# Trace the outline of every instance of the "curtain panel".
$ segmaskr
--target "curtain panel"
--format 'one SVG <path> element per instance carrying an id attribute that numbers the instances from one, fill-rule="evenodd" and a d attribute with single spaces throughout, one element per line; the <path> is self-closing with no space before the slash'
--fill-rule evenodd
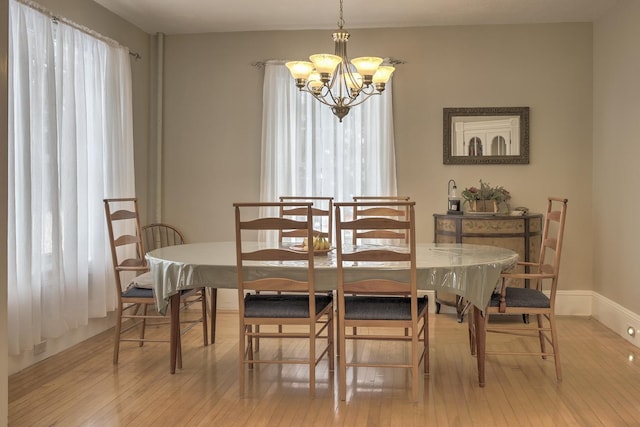
<path id="1" fill-rule="evenodd" d="M 86 325 L 91 317 L 102 317 L 115 308 L 116 299 L 102 198 L 135 195 L 133 152 L 131 74 L 128 50 L 105 42 L 63 23 L 52 21 L 48 16 L 20 3 L 9 1 L 9 142 L 8 259 L 8 314 L 10 354 L 17 355 L 45 339 L 59 337 L 71 329 Z"/>

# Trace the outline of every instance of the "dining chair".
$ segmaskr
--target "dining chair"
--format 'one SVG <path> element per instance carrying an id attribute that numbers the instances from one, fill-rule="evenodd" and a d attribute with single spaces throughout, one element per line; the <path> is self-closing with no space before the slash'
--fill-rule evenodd
<path id="1" fill-rule="evenodd" d="M 496 332 L 535 337 L 539 339 L 540 351 L 486 351 L 486 354 L 529 355 L 541 356 L 544 360 L 550 356 L 554 358 L 557 381 L 561 381 L 562 377 L 555 314 L 555 305 L 568 199 L 550 196 L 547 201 L 547 207 L 544 219 L 542 238 L 538 261 L 534 262 L 518 262 L 518 265 L 524 267 L 524 272 L 505 272 L 501 275 L 500 292 L 494 293 L 486 310 L 485 321 L 485 332 Z M 536 315 L 536 324 L 510 323 L 491 324 L 490 315 Z M 470 319 L 469 326 L 469 334 L 472 355 L 476 353 L 475 342 L 475 330 Z M 528 279 L 529 286 L 522 287 L 513 282 L 518 279 Z M 547 350 L 547 343 L 551 345 L 551 349 Z"/>
<path id="2" fill-rule="evenodd" d="M 388 367 L 409 369 L 411 373 L 411 399 L 417 402 L 419 391 L 419 366 L 422 362 L 425 376 L 429 371 L 428 297 L 417 295 L 416 255 L 414 201 L 390 202 L 360 202 L 336 203 L 335 207 L 338 295 L 336 302 L 338 308 L 339 400 L 346 400 L 346 371 L 348 367 Z M 357 342 L 361 340 L 375 340 L 408 342 L 410 347 L 410 361 L 389 360 L 391 356 L 388 352 L 378 360 L 357 359 Z M 349 233 L 356 233 L 362 230 L 385 230 L 389 229 L 406 231 L 408 238 L 407 244 L 398 246 L 358 244 L 351 247 L 343 246 L 345 236 Z M 401 211 L 408 210 L 408 217 L 400 219 L 372 216 L 364 218 L 346 219 L 345 210 L 365 209 L 374 205 Z M 370 333 L 357 335 L 348 332 L 348 328 L 369 328 Z M 346 351 L 346 341 L 352 341 L 351 354 Z M 359 269 L 349 269 L 355 262 L 359 265 Z M 399 353 L 394 349 L 390 349 L 390 353 Z"/>
<path id="3" fill-rule="evenodd" d="M 165 317 L 158 314 L 148 314 L 148 307 L 155 305 L 153 290 L 149 287 L 135 286 L 131 282 L 146 283 L 152 283 L 148 267 L 144 257 L 145 253 L 141 237 L 141 229 L 136 198 L 113 198 L 104 200 L 104 204 L 115 278 L 115 282 L 117 298 L 117 310 L 113 359 L 114 364 L 118 364 L 120 341 L 127 341 L 138 342 L 140 347 L 146 342 L 169 342 L 169 339 L 151 339 L 144 337 L 148 319 L 153 319 L 160 323 L 167 323 Z M 136 327 L 140 327 L 139 338 L 126 338 L 122 335 Z M 127 287 L 123 287 L 122 274 L 135 277 L 128 283 Z M 123 329 L 123 321 L 131 320 L 130 324 Z"/>
<path id="4" fill-rule="evenodd" d="M 315 396 L 316 380 L 316 367 L 326 354 L 328 358 L 329 370 L 333 371 L 334 366 L 333 313 L 333 293 L 316 293 L 314 285 L 315 281 L 314 256 L 313 251 L 294 250 L 274 242 L 249 242 L 256 239 L 256 232 L 280 232 L 284 230 L 306 230 L 307 239 L 313 238 L 312 203 L 266 202 L 262 203 L 234 203 L 235 218 L 238 297 L 239 313 L 239 388 L 240 396 L 244 396 L 246 367 L 251 371 L 256 364 L 285 364 L 308 365 L 310 395 Z M 252 342 L 258 340 L 292 338 L 308 340 L 308 357 L 257 357 L 259 352 Z M 304 218 L 295 220 L 287 218 L 260 216 L 259 209 L 291 209 L 297 206 L 303 206 L 307 209 Z M 275 266 L 258 277 L 251 276 L 251 263 L 266 262 Z M 290 265 L 297 267 L 295 277 L 284 274 L 286 269 L 276 267 Z M 317 340 L 326 341 L 326 345 L 317 346 Z M 278 325 L 284 325 L 280 331 Z M 281 347 L 276 354 L 281 354 Z"/>
<path id="5" fill-rule="evenodd" d="M 314 237 L 324 237 L 331 243 L 333 232 L 333 197 L 309 196 L 281 196 L 279 199 L 281 203 L 305 203 L 312 202 L 313 230 Z M 300 244 L 307 236 L 307 230 L 294 229 L 292 230 L 280 230 L 279 235 L 279 240 L 281 244 L 292 243 L 296 243 Z M 281 206 L 279 210 L 279 214 L 281 218 L 297 219 L 305 217 L 307 213 L 305 206 L 296 205 L 291 207 Z M 255 347 L 259 349 L 259 340 L 255 340 Z M 280 332 L 283 328 L 279 326 Z M 313 243 L 313 239 L 308 241 Z M 313 245 L 309 243 L 309 248 Z"/>
<path id="6" fill-rule="evenodd" d="M 353 218 L 374 217 L 386 217 L 402 219 L 409 219 L 409 208 L 406 206 L 390 206 L 383 204 L 388 202 L 402 201 L 407 202 L 410 200 L 410 196 L 353 196 L 353 202 L 367 202 L 367 204 L 356 208 L 353 213 Z M 362 239 L 385 239 L 386 242 L 393 243 L 402 239 L 407 243 L 409 239 L 408 233 L 404 230 L 396 230 L 389 229 L 385 230 L 359 230 L 352 235 L 354 245 Z M 382 204 L 370 204 L 368 203 L 381 202 Z"/>
<path id="7" fill-rule="evenodd" d="M 368 204 L 357 207 L 353 209 L 353 218 L 380 217 L 385 217 L 399 219 L 409 219 L 409 206 L 388 206 L 383 204 L 390 202 L 409 202 L 410 196 L 354 196 L 353 201 L 358 203 L 365 202 Z M 368 242 L 372 242 L 392 244 L 407 244 L 409 237 L 407 230 L 397 229 L 378 229 L 376 230 L 359 230 L 353 231 L 352 236 L 353 244 Z M 353 335 L 357 334 L 357 328 L 353 327 Z M 404 331 L 408 334 L 408 330 Z"/>
<path id="8" fill-rule="evenodd" d="M 144 256 L 145 252 L 143 244 L 137 198 L 109 198 L 104 200 L 104 205 L 110 246 L 114 271 L 117 302 L 113 363 L 118 364 L 120 342 L 137 342 L 142 347 L 145 342 L 169 342 L 171 348 L 177 348 L 176 356 L 178 367 L 182 368 L 182 361 L 179 336 L 177 344 L 168 338 L 150 338 L 145 336 L 147 321 L 151 320 L 154 325 L 169 325 L 168 318 L 154 310 L 150 312 L 148 307 L 155 307 L 156 302 L 152 286 L 152 277 Z M 125 333 L 139 327 L 139 334 L 137 338 Z M 188 296 L 193 291 L 185 291 L 182 296 Z M 123 277 L 128 279 L 123 282 Z"/>
<path id="9" fill-rule="evenodd" d="M 185 244 L 185 239 L 182 233 L 175 227 L 171 225 L 163 223 L 152 223 L 142 227 L 143 246 L 146 252 L 165 247 Z M 211 289 L 209 295 L 210 306 L 207 302 L 207 288 L 202 288 L 188 297 L 182 298 L 182 309 L 185 310 L 194 304 L 199 303 L 202 305 L 203 339 L 204 345 L 207 346 L 209 342 L 208 331 L 208 316 L 211 320 L 211 344 L 215 343 L 216 309 L 216 303 L 217 289 Z M 187 322 L 191 327 L 196 326 L 191 322 Z"/>

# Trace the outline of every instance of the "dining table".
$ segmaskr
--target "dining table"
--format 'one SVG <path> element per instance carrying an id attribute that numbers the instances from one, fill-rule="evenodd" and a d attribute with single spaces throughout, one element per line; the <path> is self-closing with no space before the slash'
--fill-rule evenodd
<path id="1" fill-rule="evenodd" d="M 518 254 L 512 250 L 491 246 L 468 244 L 416 243 L 417 288 L 422 291 L 430 290 L 457 294 L 475 307 L 471 320 L 475 329 L 478 380 L 481 387 L 485 386 L 485 338 L 484 311 L 487 306 L 499 280 L 501 272 L 511 268 L 518 262 Z M 180 294 L 183 290 L 202 288 L 225 289 L 237 289 L 236 241 L 222 241 L 185 244 L 160 248 L 147 253 L 146 257 L 153 279 L 153 287 L 158 309 L 163 314 L 170 313 L 171 325 L 170 373 L 175 373 L 177 351 L 179 335 L 179 312 Z M 295 279 L 306 275 L 306 263 L 255 261 L 244 267 L 245 278 L 251 279 L 271 275 L 276 272 L 283 277 Z M 314 257 L 315 289 L 319 291 L 331 291 L 337 289 L 337 258 L 334 249 Z M 376 270 L 385 269 L 391 278 L 395 272 L 407 271 L 408 263 L 395 262 L 382 267 L 376 265 Z M 353 263 L 344 267 L 353 270 L 349 273 L 367 275 L 373 267 L 366 263 Z M 245 250 L 265 247 L 265 242 L 242 242 Z M 344 252 L 352 250 L 344 246 Z"/>

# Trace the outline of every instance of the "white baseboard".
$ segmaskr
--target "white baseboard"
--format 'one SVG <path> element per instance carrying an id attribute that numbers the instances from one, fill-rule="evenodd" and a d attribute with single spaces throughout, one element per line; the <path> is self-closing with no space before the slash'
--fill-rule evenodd
<path id="1" fill-rule="evenodd" d="M 640 315 L 631 311 L 620 305 L 599 294 L 594 292 L 593 295 L 593 300 L 592 317 L 599 321 L 629 342 L 640 348 Z M 635 336 L 629 335 L 627 331 L 629 327 L 635 329 Z"/>
<path id="2" fill-rule="evenodd" d="M 556 297 L 556 309 L 555 311 L 557 315 L 592 316 L 593 300 L 594 293 L 591 291 L 586 291 L 580 290 L 578 291 L 558 291 Z"/>
<path id="3" fill-rule="evenodd" d="M 558 291 L 556 298 L 556 315 L 590 316 L 604 325 L 629 342 L 640 348 L 640 315 L 634 313 L 620 305 L 601 295 L 592 291 Z M 627 331 L 629 327 L 635 328 L 635 336 L 629 335 Z"/>

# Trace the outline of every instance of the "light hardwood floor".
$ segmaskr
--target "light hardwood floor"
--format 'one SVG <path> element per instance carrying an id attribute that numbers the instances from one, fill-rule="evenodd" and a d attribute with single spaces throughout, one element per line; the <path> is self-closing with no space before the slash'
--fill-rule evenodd
<path id="1" fill-rule="evenodd" d="M 451 314 L 430 315 L 431 374 L 422 383 L 419 403 L 410 403 L 410 376 L 400 370 L 367 368 L 348 373 L 347 402 L 337 400 L 337 383 L 324 361 L 317 369 L 317 398 L 309 398 L 306 369 L 293 366 L 261 365 L 248 375 L 245 399 L 239 399 L 237 376 L 237 316 L 233 313 L 218 313 L 217 344 L 203 348 L 199 330 L 193 330 L 183 338 L 184 368 L 173 375 L 168 374 L 168 349 L 166 344 L 146 344 L 142 349 L 131 343 L 122 343 L 119 366 L 112 366 L 112 331 L 108 331 L 10 377 L 9 382 L 9 426 L 367 426 L 640 426 L 640 351 L 595 320 L 582 317 L 560 317 L 558 322 L 564 381 L 556 384 L 553 361 L 524 356 L 488 356 L 485 388 L 477 387 L 476 360 L 469 353 L 466 323 L 459 325 Z M 378 343 L 358 345 L 357 351 L 364 357 L 397 357 L 403 355 L 402 347 Z M 536 340 L 492 334 L 488 338 L 488 348 L 499 346 L 536 346 Z M 262 341 L 260 353 L 277 351 L 277 344 Z M 285 344 L 284 353 L 299 351 L 301 344 Z"/>

